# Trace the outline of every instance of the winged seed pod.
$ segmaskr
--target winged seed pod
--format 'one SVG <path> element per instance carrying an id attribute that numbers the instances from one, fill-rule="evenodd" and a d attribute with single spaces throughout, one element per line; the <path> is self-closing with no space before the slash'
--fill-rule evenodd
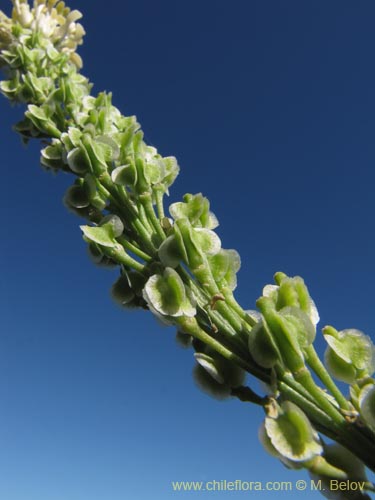
<path id="1" fill-rule="evenodd" d="M 375 347 L 369 336 L 358 330 L 354 329 L 346 329 L 339 332 L 329 325 L 323 329 L 324 337 L 328 345 L 325 354 L 325 361 L 328 369 L 335 378 L 351 384 L 362 378 L 372 375 L 375 370 Z"/>
<path id="2" fill-rule="evenodd" d="M 269 449 L 271 444 L 274 450 L 274 454 L 294 464 L 298 467 L 304 463 L 321 454 L 323 450 L 318 434 L 313 428 L 310 422 L 301 409 L 291 402 L 286 401 L 277 406 L 276 414 L 266 416 L 263 429 L 260 433 L 263 441 Z M 268 439 L 270 443 L 267 444 Z"/>
<path id="3" fill-rule="evenodd" d="M 352 330 L 340 332 L 324 330 L 330 349 L 327 359 L 332 372 L 355 384 L 351 389 L 353 404 L 360 414 L 358 422 L 347 425 L 352 405 L 335 385 L 313 348 L 319 315 L 302 278 L 276 273 L 274 285 L 267 285 L 257 303 L 259 310 L 248 314 L 233 297 L 241 262 L 238 253 L 232 249 L 223 249 L 220 237 L 215 231 L 219 223 L 211 211 L 209 200 L 201 194 L 187 194 L 169 207 L 170 219 L 165 214 L 165 197 L 179 172 L 177 160 L 172 156 L 163 157 L 156 148 L 147 144 L 139 124 L 134 116 L 124 116 L 112 103 L 112 94 L 104 92 L 92 96 L 92 84 L 80 71 L 83 63 L 76 51 L 81 42 L 85 31 L 78 21 L 82 15 L 58 0 L 35 0 L 32 6 L 25 0 L 14 0 L 12 18 L 0 12 L 0 66 L 5 70 L 0 90 L 12 103 L 22 103 L 26 108 L 24 118 L 14 126 L 25 143 L 34 138 L 43 140 L 41 162 L 44 168 L 54 172 L 65 171 L 75 179 L 64 196 L 64 203 L 74 212 L 88 221 L 80 227 L 94 263 L 118 267 L 119 276 L 112 288 L 112 296 L 121 306 L 146 308 L 162 321 L 175 326 L 187 345 L 195 350 L 195 378 L 202 387 L 221 397 L 236 396 L 241 400 L 264 406 L 265 399 L 242 384 L 253 383 L 254 377 L 271 387 L 278 411 L 267 415 L 262 433 L 269 449 L 288 466 L 309 468 L 320 474 L 326 465 L 319 431 L 350 448 L 358 460 L 375 470 L 373 382 L 369 377 L 374 367 L 373 346 L 367 337 Z M 322 381 L 319 386 L 310 370 Z"/>

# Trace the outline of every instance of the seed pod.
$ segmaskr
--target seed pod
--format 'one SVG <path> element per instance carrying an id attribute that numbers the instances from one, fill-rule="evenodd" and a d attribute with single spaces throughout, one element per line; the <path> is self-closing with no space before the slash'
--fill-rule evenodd
<path id="1" fill-rule="evenodd" d="M 375 369 L 375 348 L 369 336 L 358 330 L 354 329 L 346 329 L 339 332 L 331 326 L 328 326 L 323 329 L 324 337 L 328 344 L 325 356 L 326 365 L 331 374 L 339 380 L 349 383 L 353 383 L 361 378 L 371 376 Z"/>
<path id="2" fill-rule="evenodd" d="M 122 235 L 122 234 L 124 230 L 124 225 L 122 221 L 119 216 L 110 214 L 104 217 L 103 218 L 100 222 L 100 226 L 108 225 L 111 226 L 113 235 L 116 238 Z"/>
<path id="3" fill-rule="evenodd" d="M 230 397 L 231 391 L 230 387 L 226 385 L 216 382 L 208 372 L 200 365 L 196 364 L 193 371 L 193 377 L 197 385 L 201 390 L 217 400 L 222 400 L 226 399 Z"/>
<path id="4" fill-rule="evenodd" d="M 360 413 L 362 418 L 367 425 L 375 432 L 375 383 L 370 383 L 362 387 L 359 394 L 359 401 Z"/>
<path id="5" fill-rule="evenodd" d="M 126 275 L 121 275 L 113 285 L 111 289 L 111 293 L 112 297 L 119 305 L 123 306 L 127 305 L 134 299 L 135 295 L 131 287 L 129 279 Z"/>
<path id="6" fill-rule="evenodd" d="M 64 204 L 70 208 L 84 208 L 90 206 L 90 201 L 85 190 L 80 186 L 74 185 L 69 187 L 65 194 L 63 201 L 64 201 Z"/>
<path id="7" fill-rule="evenodd" d="M 271 368 L 279 361 L 281 361 L 281 355 L 278 348 L 266 323 L 265 324 L 261 319 L 252 329 L 249 335 L 249 351 L 256 363 L 265 368 Z"/>
<path id="8" fill-rule="evenodd" d="M 292 402 L 286 401 L 281 404 L 277 417 L 266 416 L 265 425 L 266 432 L 272 444 L 279 454 L 284 457 L 295 462 L 305 462 L 322 453 L 323 449 L 318 435 L 307 417 L 301 409 Z"/>
<path id="9" fill-rule="evenodd" d="M 191 317 L 196 315 L 196 310 L 191 298 L 188 294 L 184 284 L 178 274 L 174 269 L 167 267 L 162 275 L 158 274 L 153 275 L 148 279 L 143 292 L 143 296 L 150 309 L 163 316 L 170 316 L 174 317 L 183 316 Z"/>

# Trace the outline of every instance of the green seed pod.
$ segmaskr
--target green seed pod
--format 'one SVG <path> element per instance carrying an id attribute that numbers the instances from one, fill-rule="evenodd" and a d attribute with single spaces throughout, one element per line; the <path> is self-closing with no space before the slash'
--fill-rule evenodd
<path id="1" fill-rule="evenodd" d="M 160 260 L 164 266 L 168 267 L 175 268 L 179 265 L 182 260 L 182 256 L 181 254 L 179 245 L 177 243 L 176 237 L 172 234 L 165 239 L 160 246 L 158 250 L 158 255 Z"/>
<path id="2" fill-rule="evenodd" d="M 277 417 L 267 416 L 265 422 L 265 430 L 272 444 L 279 454 L 284 457 L 295 462 L 305 462 L 322 453 L 323 449 L 318 435 L 312 426 L 309 420 L 302 410 L 292 402 L 286 401 L 281 404 Z"/>
<path id="3" fill-rule="evenodd" d="M 194 356 L 199 365 L 203 367 L 216 382 L 220 384 L 224 384 L 224 380 L 223 376 L 220 371 L 217 361 L 216 363 L 214 358 L 203 353 L 195 353 Z"/>
<path id="4" fill-rule="evenodd" d="M 65 194 L 63 201 L 65 205 L 69 208 L 84 208 L 90 206 L 90 201 L 85 190 L 80 186 L 74 185 L 69 187 Z"/>
<path id="5" fill-rule="evenodd" d="M 133 163 L 128 163 L 130 164 L 120 166 L 114 169 L 111 174 L 112 181 L 117 185 L 124 186 L 135 186 L 137 182 L 137 171 Z"/>
<path id="6" fill-rule="evenodd" d="M 266 285 L 263 290 L 263 296 L 270 298 L 274 302 L 276 310 L 280 310 L 286 307 L 294 307 L 299 309 L 306 313 L 315 327 L 319 320 L 319 315 L 315 305 L 309 294 L 303 279 L 297 276 L 292 278 L 288 277 L 283 273 L 277 272 L 274 277 L 276 285 Z"/>
<path id="7" fill-rule="evenodd" d="M 193 371 L 193 377 L 198 387 L 204 392 L 214 398 L 218 400 L 223 400 L 229 398 L 231 394 L 231 389 L 229 386 L 216 382 L 212 376 L 200 365 L 196 364 Z"/>
<path id="8" fill-rule="evenodd" d="M 281 361 L 281 355 L 274 341 L 267 325 L 261 319 L 252 329 L 249 335 L 249 351 L 256 363 L 265 368 L 271 368 L 279 361 Z"/>
<path id="9" fill-rule="evenodd" d="M 151 310 L 163 316 L 170 316 L 174 317 L 183 316 L 193 317 L 197 313 L 193 304 L 192 299 L 188 294 L 184 284 L 178 274 L 174 269 L 167 267 L 162 275 L 155 274 L 149 278 L 143 291 L 143 296 Z"/>
<path id="10" fill-rule="evenodd" d="M 213 213 L 209 211 L 210 204 L 207 198 L 203 197 L 201 193 L 195 195 L 189 194 L 185 194 L 183 198 L 185 202 L 178 202 L 170 205 L 169 210 L 170 214 L 175 220 L 186 217 L 191 223 L 193 227 L 202 228 L 213 229 L 218 226 L 218 222 Z"/>
<path id="11" fill-rule="evenodd" d="M 356 372 L 355 368 L 352 364 L 348 363 L 342 358 L 336 354 L 336 353 L 332 348 L 328 346 L 325 352 L 324 358 L 326 367 L 331 375 L 338 380 L 351 384 L 356 381 Z"/>
<path id="12" fill-rule="evenodd" d="M 176 341 L 180 347 L 184 348 L 184 349 L 188 348 L 192 346 L 192 342 L 193 338 L 191 335 L 185 333 L 178 330 L 176 333 Z"/>
<path id="13" fill-rule="evenodd" d="M 328 344 L 325 356 L 327 367 L 333 376 L 348 383 L 352 383 L 364 377 L 371 376 L 375 369 L 375 347 L 370 338 L 361 331 L 354 329 L 346 329 L 339 332 L 332 327 L 328 326 L 323 329 L 324 337 Z"/>
<path id="14" fill-rule="evenodd" d="M 208 257 L 208 261 L 214 278 L 219 288 L 226 287 L 233 291 L 236 287 L 237 283 L 236 275 L 240 268 L 241 264 L 241 260 L 238 252 L 232 249 L 227 250 L 225 249 L 221 249 L 216 254 Z"/>
<path id="15" fill-rule="evenodd" d="M 284 465 L 290 469 L 300 469 L 304 467 L 303 462 L 296 462 L 289 459 L 280 454 L 277 450 L 273 445 L 272 442 L 267 433 L 264 421 L 260 426 L 258 432 L 258 437 L 261 443 L 267 452 L 272 456 L 279 459 Z"/>
<path id="16" fill-rule="evenodd" d="M 131 287 L 130 281 L 126 275 L 121 275 L 113 285 L 111 289 L 111 293 L 112 297 L 119 305 L 123 306 L 127 306 L 133 300 L 135 296 L 134 292 Z"/>
<path id="17" fill-rule="evenodd" d="M 83 146 L 77 147 L 68 152 L 67 158 L 67 162 L 70 169 L 76 174 L 80 175 L 84 174 L 89 171 L 91 167 L 90 160 L 87 153 L 85 148 Z"/>
<path id="18" fill-rule="evenodd" d="M 210 375 L 217 383 L 227 385 L 231 388 L 235 388 L 243 385 L 245 378 L 245 372 L 235 364 L 225 358 L 209 347 L 205 346 L 204 352 L 197 352 L 193 355 L 197 361 Z"/>
<path id="19" fill-rule="evenodd" d="M 110 214 L 104 217 L 103 218 L 100 223 L 100 226 L 107 226 L 107 225 L 111 226 L 113 235 L 116 238 L 120 237 L 122 234 L 124 230 L 124 225 L 122 221 L 119 216 Z"/>
<path id="20" fill-rule="evenodd" d="M 361 389 L 359 395 L 359 404 L 361 417 L 366 424 L 375 432 L 375 383 L 373 382 L 365 385 Z"/>
<path id="21" fill-rule="evenodd" d="M 263 315 L 264 321 L 267 325 L 275 344 L 280 352 L 284 364 L 293 372 L 302 369 L 305 365 L 303 352 L 299 344 L 298 337 L 298 332 L 293 322 L 289 321 L 288 318 L 276 311 L 274 301 L 268 297 L 262 297 L 257 301 L 257 305 Z"/>
<path id="22" fill-rule="evenodd" d="M 289 306 L 282 308 L 279 312 L 289 323 L 293 324 L 297 333 L 298 342 L 301 348 L 306 348 L 314 342 L 316 334 L 316 329 L 307 314 L 302 310 L 296 307 Z"/>

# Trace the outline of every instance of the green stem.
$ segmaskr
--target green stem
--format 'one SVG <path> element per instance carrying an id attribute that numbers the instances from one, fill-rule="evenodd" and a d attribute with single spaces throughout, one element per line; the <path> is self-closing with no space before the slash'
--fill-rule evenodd
<path id="1" fill-rule="evenodd" d="M 253 403 L 260 406 L 264 406 L 264 403 L 269 399 L 266 397 L 262 397 L 260 396 L 256 393 L 249 387 L 245 386 L 239 386 L 241 387 L 232 388 L 231 393 L 231 395 L 236 397 L 241 401 L 246 402 Z"/>
<path id="2" fill-rule="evenodd" d="M 150 236 L 152 234 L 154 230 L 148 219 L 144 208 L 142 204 L 138 204 L 138 210 L 140 219 L 145 227 L 149 232 Z"/>
<path id="3" fill-rule="evenodd" d="M 130 242 L 124 237 L 123 236 L 116 239 L 123 245 L 124 249 L 125 248 L 133 253 L 142 259 L 147 262 L 151 262 L 152 261 L 152 257 L 146 253 Z"/>
<path id="4" fill-rule="evenodd" d="M 331 393 L 334 396 L 340 407 L 346 410 L 350 410 L 351 406 L 347 400 L 343 395 L 334 382 L 323 364 L 320 360 L 316 352 L 314 347 L 312 345 L 304 350 L 307 356 L 306 361 L 326 387 Z"/>
<path id="5" fill-rule="evenodd" d="M 160 224 L 160 222 L 156 216 L 154 210 L 150 193 L 144 193 L 139 196 L 139 198 L 144 208 L 147 217 L 150 223 L 155 231 L 157 235 L 159 240 L 159 244 L 166 239 L 166 236 L 163 229 Z"/>
<path id="6" fill-rule="evenodd" d="M 293 402 L 301 408 L 309 417 L 319 431 L 318 427 L 326 429 L 324 433 L 329 437 L 336 438 L 336 434 L 334 432 L 335 425 L 331 418 L 318 406 L 314 403 L 307 399 L 292 387 L 290 387 L 286 382 L 281 381 L 278 385 L 283 395 L 289 400 Z M 327 428 L 329 431 L 329 433 L 326 432 Z"/>
<path id="7" fill-rule="evenodd" d="M 145 269 L 145 266 L 134 259 L 127 254 L 122 246 L 120 244 L 113 247 L 108 247 L 100 246 L 103 253 L 117 262 L 124 265 L 129 267 L 141 273 L 143 273 Z"/>
<path id="8" fill-rule="evenodd" d="M 335 423 L 340 424 L 344 421 L 344 417 L 337 408 L 333 406 L 329 400 L 326 397 L 323 391 L 318 387 L 316 385 L 310 373 L 306 367 L 304 367 L 295 372 L 294 370 L 293 375 L 294 379 L 300 383 L 311 395 L 319 406 L 323 410 L 328 414 Z"/>
<path id="9" fill-rule="evenodd" d="M 123 216 L 126 222 L 128 221 L 136 233 L 140 238 L 147 252 L 151 252 L 151 255 L 155 255 L 156 249 L 151 240 L 151 236 L 140 220 L 135 209 L 131 204 L 129 199 L 117 191 L 110 178 L 105 175 L 100 181 L 101 184 L 107 191 L 111 200 L 116 206 L 119 211 Z"/>
<path id="10" fill-rule="evenodd" d="M 160 189 L 156 188 L 154 192 L 155 196 L 156 204 L 158 215 L 158 216 L 160 222 L 165 216 L 163 201 L 164 195 L 164 191 Z"/>
<path id="11" fill-rule="evenodd" d="M 283 382 L 289 386 L 294 390 L 299 393 L 305 398 L 315 404 L 315 400 L 308 390 L 293 378 L 292 374 L 284 368 L 279 365 L 276 365 L 275 368 L 277 374 L 278 380 Z"/>
<path id="12" fill-rule="evenodd" d="M 205 343 L 207 345 L 211 347 L 225 358 L 233 362 L 256 377 L 264 382 L 269 382 L 269 376 L 260 368 L 252 365 L 240 356 L 234 353 L 217 340 L 206 333 L 199 325 L 195 318 L 181 317 L 176 318 L 176 323 L 181 327 L 184 332 L 189 334 Z"/>

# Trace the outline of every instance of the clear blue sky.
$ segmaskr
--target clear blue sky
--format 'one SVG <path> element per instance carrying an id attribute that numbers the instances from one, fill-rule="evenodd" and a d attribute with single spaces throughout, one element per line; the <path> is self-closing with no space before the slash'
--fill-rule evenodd
<path id="1" fill-rule="evenodd" d="M 179 200 L 185 192 L 204 192 L 221 223 L 218 231 L 225 248 L 237 248 L 242 258 L 237 297 L 243 306 L 251 309 L 262 288 L 278 270 L 304 277 L 319 308 L 323 325 L 329 323 L 339 328 L 356 327 L 375 337 L 373 281 L 375 277 L 374 197 L 375 167 L 375 5 L 372 0 L 350 1 L 207 0 L 203 1 L 137 0 L 95 2 L 73 1 L 69 6 L 82 10 L 87 36 L 81 51 L 85 72 L 95 84 L 94 91 L 113 90 L 115 104 L 126 114 L 136 114 L 144 129 L 147 141 L 166 155 L 176 155 L 183 171 L 171 191 L 171 202 Z M 108 291 L 117 273 L 95 268 L 88 258 L 78 225 L 82 222 L 64 209 L 61 200 L 71 181 L 67 175 L 49 176 L 38 166 L 39 150 L 37 143 L 25 149 L 11 127 L 22 113 L 0 100 L 2 171 L 1 221 L 0 450 L 0 498 L 7 500 L 99 500 L 197 498 L 274 498 L 276 493 L 172 493 L 171 480 L 219 480 L 268 481 L 308 479 L 305 472 L 290 472 L 264 452 L 256 437 L 262 415 L 259 409 L 237 401 L 217 402 L 197 390 L 192 379 L 192 352 L 176 347 L 173 328 L 161 328 L 148 313 L 122 311 L 112 303 Z M 279 498 L 320 498 L 315 492 L 278 493 Z M 9 12 L 9 2 L 0 0 L 0 7 Z"/>

